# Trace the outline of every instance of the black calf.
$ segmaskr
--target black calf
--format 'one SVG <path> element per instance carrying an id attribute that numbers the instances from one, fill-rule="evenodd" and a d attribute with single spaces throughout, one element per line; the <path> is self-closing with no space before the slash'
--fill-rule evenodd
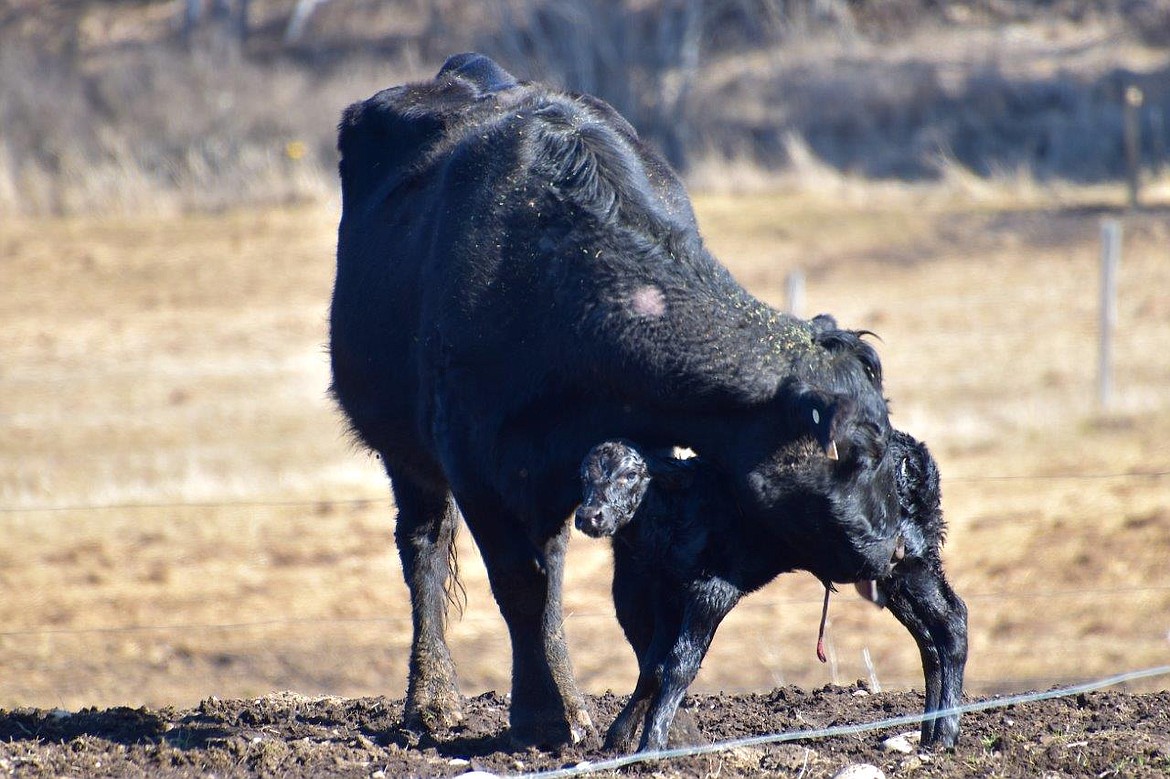
<path id="1" fill-rule="evenodd" d="M 780 573 L 793 569 L 790 554 L 776 549 L 766 530 L 745 521 L 722 475 L 701 459 L 683 461 L 641 452 L 628 442 L 610 440 L 593 448 L 582 463 L 584 499 L 576 514 L 576 527 L 592 536 L 613 535 L 614 569 L 613 592 L 617 617 L 638 658 L 639 676 L 634 693 L 607 733 L 605 748 L 629 750 L 640 721 L 644 723 L 639 750 L 665 748 L 671 723 L 719 625 L 743 595 L 761 587 Z M 926 683 L 926 713 L 953 707 L 959 702 L 966 656 L 966 608 L 944 579 L 939 552 L 944 534 L 937 468 L 926 447 L 905 433 L 895 432 L 892 445 L 897 460 L 902 545 L 888 575 L 857 589 L 880 605 L 887 605 L 913 635 L 921 653 Z M 954 746 L 959 734 L 957 714 L 923 723 L 922 745 Z"/>
<path id="2" fill-rule="evenodd" d="M 877 605 L 886 606 L 910 632 L 919 648 L 925 679 L 927 714 L 956 707 L 960 704 L 967 651 L 967 606 L 951 587 L 944 574 L 940 553 L 945 535 L 938 467 L 926 446 L 906 433 L 895 431 L 891 443 L 891 454 L 896 457 L 898 492 L 900 507 L 899 529 L 904 545 L 904 556 L 895 566 L 891 575 L 876 582 Z M 960 728 L 959 715 L 953 714 L 924 722 L 921 729 L 921 745 L 955 746 Z"/>

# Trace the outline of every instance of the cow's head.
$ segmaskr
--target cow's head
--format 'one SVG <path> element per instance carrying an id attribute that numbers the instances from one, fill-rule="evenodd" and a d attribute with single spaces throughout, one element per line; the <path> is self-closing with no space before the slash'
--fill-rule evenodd
<path id="1" fill-rule="evenodd" d="M 891 451 L 891 428 L 881 388 L 881 367 L 875 350 L 862 339 L 863 332 L 838 330 L 830 317 L 818 317 L 812 324 L 814 350 L 793 377 L 778 389 L 771 412 L 763 417 L 749 447 L 756 461 L 736 471 L 747 475 L 739 490 L 745 512 L 762 520 L 785 543 L 796 567 L 809 570 L 823 580 L 845 583 L 874 580 L 888 575 L 898 546 L 897 458 Z"/>

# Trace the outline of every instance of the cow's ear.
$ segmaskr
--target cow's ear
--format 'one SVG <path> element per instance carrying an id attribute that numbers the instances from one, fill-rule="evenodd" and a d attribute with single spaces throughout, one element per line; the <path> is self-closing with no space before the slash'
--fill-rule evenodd
<path id="1" fill-rule="evenodd" d="M 843 434 L 854 411 L 854 402 L 846 397 L 815 391 L 809 391 L 801 394 L 796 411 L 798 428 L 812 435 L 828 459 L 836 461 L 840 458 L 839 445 L 843 443 Z"/>

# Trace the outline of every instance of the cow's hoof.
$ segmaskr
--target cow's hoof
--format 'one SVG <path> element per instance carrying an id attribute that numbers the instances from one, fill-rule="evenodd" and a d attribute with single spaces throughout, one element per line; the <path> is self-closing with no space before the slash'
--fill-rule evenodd
<path id="1" fill-rule="evenodd" d="M 407 701 L 403 719 L 403 729 L 423 733 L 434 733 L 451 729 L 464 721 L 463 699 L 458 693 L 450 692 L 443 695 L 431 696 L 420 696 L 416 699 Z"/>
<path id="2" fill-rule="evenodd" d="M 958 717 L 945 717 L 933 721 L 923 722 L 921 744 L 923 748 L 937 750 L 953 750 L 957 745 L 959 734 Z"/>
<path id="3" fill-rule="evenodd" d="M 595 735 L 592 721 L 585 709 L 579 709 L 566 720 L 559 711 L 542 716 L 538 713 L 528 716 L 513 718 L 509 732 L 509 738 L 516 750 L 534 747 L 545 749 L 578 744 Z"/>

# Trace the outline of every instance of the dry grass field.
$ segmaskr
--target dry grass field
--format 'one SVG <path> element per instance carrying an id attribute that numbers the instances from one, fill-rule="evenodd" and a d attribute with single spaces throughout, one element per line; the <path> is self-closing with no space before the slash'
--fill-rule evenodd
<path id="1" fill-rule="evenodd" d="M 199 216 L 4 220 L 0 234 L 0 707 L 191 705 L 206 697 L 237 698 L 286 689 L 305 694 L 402 696 L 409 638 L 408 607 L 392 541 L 392 504 L 376 461 L 352 446 L 327 395 L 326 326 L 337 206 L 328 205 Z M 712 249 L 754 293 L 782 306 L 786 274 L 799 267 L 808 275 L 805 315 L 831 311 L 846 325 L 877 331 L 896 423 L 929 443 L 943 468 L 948 571 L 972 614 L 968 691 L 983 694 L 1043 687 L 1168 662 L 1170 638 L 1170 210 L 1160 204 L 1126 215 L 1120 189 L 1059 191 L 1023 185 L 965 187 L 954 181 L 918 188 L 835 181 L 783 194 L 697 198 L 701 225 Z M 694 689 L 740 691 L 875 678 L 887 690 L 922 686 L 917 652 L 902 626 L 848 592 L 834 598 L 830 624 L 831 662 L 823 667 L 813 656 L 820 588 L 810 576 L 791 573 L 743 602 L 722 627 Z M 566 586 L 567 626 L 579 679 L 588 692 L 629 692 L 636 672 L 608 601 L 609 565 L 606 544 L 574 536 Z M 469 598 L 449 629 L 465 692 L 508 689 L 507 639 L 475 550 L 464 532 L 459 562 Z M 1125 223 L 1113 404 L 1100 410 L 1095 399 L 1099 224 L 1112 215 Z M 1167 689 L 1164 677 L 1142 689 Z"/>

